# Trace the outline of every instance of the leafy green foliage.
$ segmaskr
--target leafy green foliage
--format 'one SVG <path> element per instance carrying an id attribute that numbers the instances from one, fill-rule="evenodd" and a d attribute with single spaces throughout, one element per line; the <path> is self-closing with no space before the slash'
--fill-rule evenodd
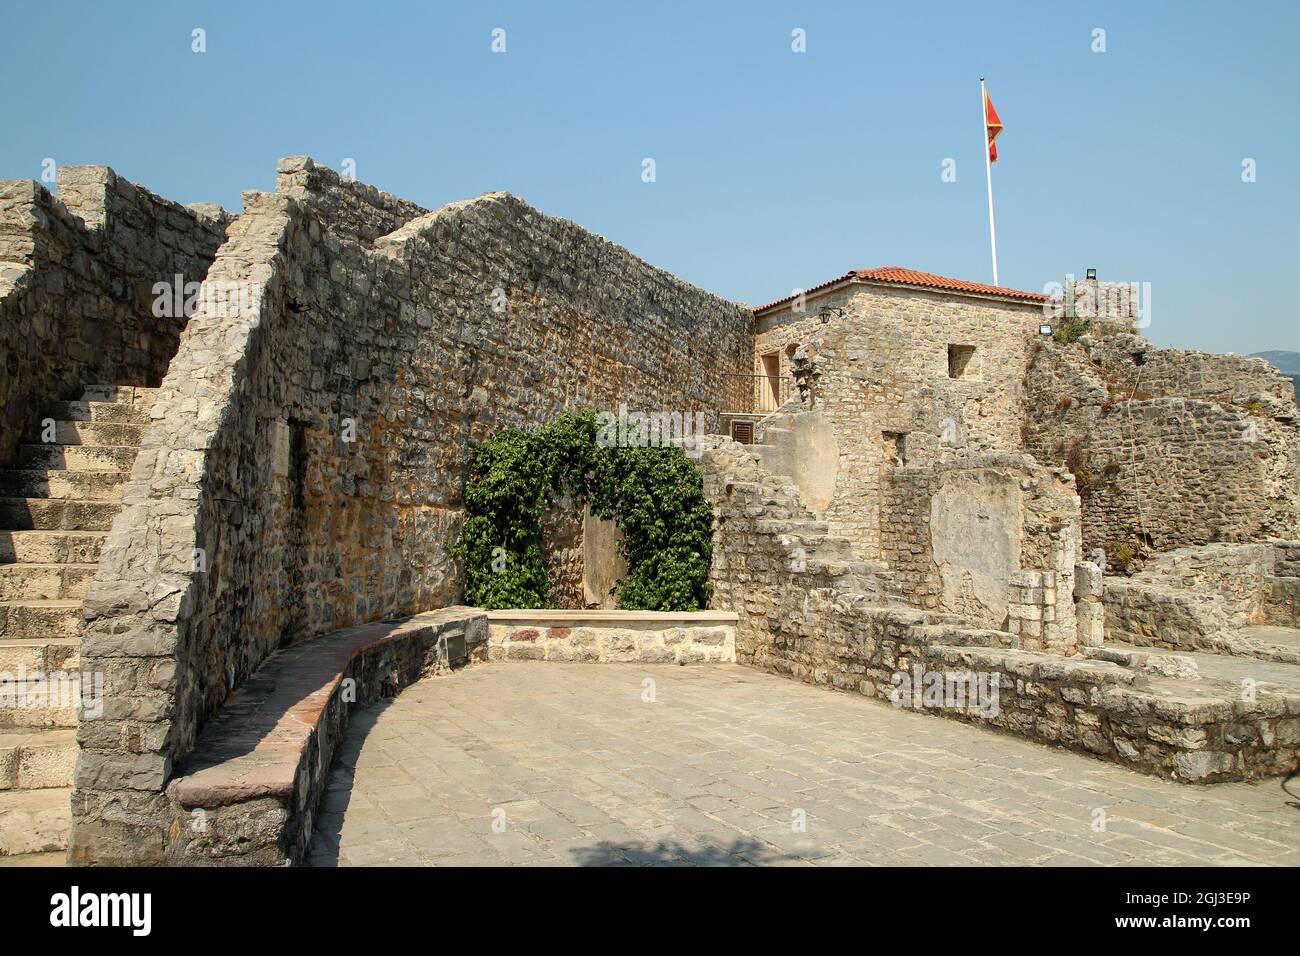
<path id="1" fill-rule="evenodd" d="M 623 549 L 630 568 L 617 593 L 621 609 L 683 611 L 704 609 L 709 597 L 708 575 L 712 556 L 712 509 L 704 495 L 699 471 L 678 447 L 601 447 L 596 413 L 590 412 L 565 415 L 535 433 L 506 430 L 475 450 L 465 492 L 466 518 L 460 551 L 467 573 L 466 602 L 489 609 L 544 607 L 550 585 L 545 565 L 541 519 L 550 501 L 560 493 L 588 503 L 596 516 L 616 521 L 624 537 Z"/>

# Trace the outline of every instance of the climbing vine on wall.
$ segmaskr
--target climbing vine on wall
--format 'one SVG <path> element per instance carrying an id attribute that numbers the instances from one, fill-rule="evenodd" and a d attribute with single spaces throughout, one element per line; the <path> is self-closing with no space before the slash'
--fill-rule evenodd
<path id="1" fill-rule="evenodd" d="M 458 551 L 466 566 L 466 603 L 487 609 L 545 607 L 549 586 L 543 546 L 542 517 L 550 502 L 560 495 L 587 502 L 597 517 L 614 520 L 622 532 L 628 573 L 618 588 L 618 607 L 631 610 L 691 611 L 705 608 L 709 595 L 708 577 L 712 554 L 712 508 L 703 493 L 700 472 L 679 447 L 602 447 L 596 413 L 567 414 L 534 433 L 507 429 L 475 450 L 464 495 L 466 511 L 463 538 Z"/>

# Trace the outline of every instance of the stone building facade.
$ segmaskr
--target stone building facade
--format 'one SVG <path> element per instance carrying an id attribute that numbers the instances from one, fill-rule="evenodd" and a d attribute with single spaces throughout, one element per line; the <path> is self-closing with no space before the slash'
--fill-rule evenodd
<path id="1" fill-rule="evenodd" d="M 938 277 L 893 268 L 855 271 L 809 292 L 755 310 L 754 358 L 756 374 L 772 368 L 787 376 L 795 353 L 801 346 L 813 349 L 822 361 L 815 405 L 829 424 L 837 446 L 833 495 L 818 515 L 857 544 L 865 558 L 877 555 L 881 547 L 882 504 L 892 467 L 924 466 L 985 453 L 1016 453 L 1022 450 L 1021 429 L 1024 416 L 1023 372 L 1042 314 L 1043 296 L 969 284 L 954 290 L 935 286 Z"/>

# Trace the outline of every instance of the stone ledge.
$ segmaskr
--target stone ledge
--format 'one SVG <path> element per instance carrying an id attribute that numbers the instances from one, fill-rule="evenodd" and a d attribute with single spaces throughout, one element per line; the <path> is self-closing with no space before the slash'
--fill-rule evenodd
<path id="1" fill-rule="evenodd" d="M 298 644 L 274 655 L 245 683 L 205 727 L 177 777 L 166 788 L 172 811 L 168 858 L 172 863 L 209 865 L 234 864 L 285 865 L 301 860 L 335 747 L 349 720 L 351 708 L 389 697 L 421 677 L 486 656 L 487 618 L 483 611 L 456 606 L 407 619 L 353 627 Z M 341 694 L 346 679 L 356 681 Z"/>
<path id="2" fill-rule="evenodd" d="M 726 611 L 666 612 L 601 610 L 513 609 L 487 612 L 490 637 L 489 658 L 495 660 L 567 661 L 694 664 L 735 661 L 735 624 L 739 615 Z"/>
<path id="3" fill-rule="evenodd" d="M 555 622 L 556 626 L 577 622 L 589 625 L 596 623 L 608 623 L 616 625 L 632 622 L 652 622 L 670 626 L 675 623 L 687 624 L 702 623 L 734 623 L 739 619 L 736 612 L 712 610 L 689 612 L 628 611 L 610 610 L 516 609 L 486 611 L 489 622 L 513 622 L 546 623 Z"/>

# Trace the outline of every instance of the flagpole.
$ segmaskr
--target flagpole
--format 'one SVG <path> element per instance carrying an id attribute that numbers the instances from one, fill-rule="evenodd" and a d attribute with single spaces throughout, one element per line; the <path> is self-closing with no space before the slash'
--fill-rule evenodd
<path id="1" fill-rule="evenodd" d="M 986 169 L 992 262 L 994 286 L 999 286 L 997 266 L 996 239 L 991 172 L 991 162 L 987 120 L 987 102 L 984 76 L 980 76 L 981 90 L 981 110 L 983 130 L 983 147 L 986 164 Z"/>

